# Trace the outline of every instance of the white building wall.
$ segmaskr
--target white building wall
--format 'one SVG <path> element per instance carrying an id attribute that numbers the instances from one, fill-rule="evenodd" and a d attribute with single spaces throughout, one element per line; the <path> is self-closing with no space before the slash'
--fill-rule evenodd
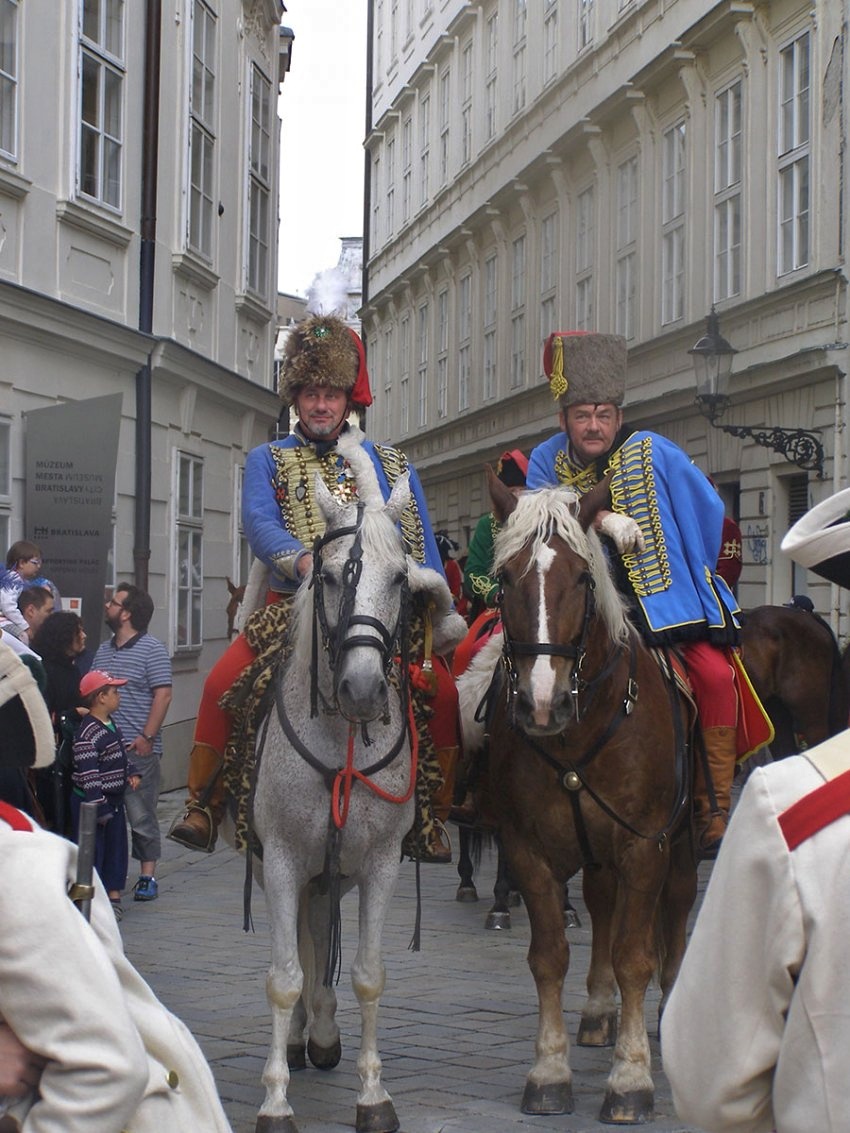
<path id="1" fill-rule="evenodd" d="M 203 679 L 226 644 L 227 577 L 239 582 L 245 559 L 239 542 L 237 481 L 248 450 L 268 438 L 280 410 L 273 377 L 277 264 L 278 94 L 288 63 L 280 0 L 166 0 L 162 3 L 154 292 L 151 335 L 139 332 L 145 19 L 145 0 L 106 0 L 89 8 L 120 14 L 124 29 L 116 51 L 95 55 L 120 82 L 120 192 L 114 203 L 105 203 L 80 183 L 80 0 L 4 0 L 5 29 L 11 29 L 13 68 L 0 79 L 0 121 L 13 124 L 0 138 L 0 499 L 0 536 L 5 546 L 29 534 L 24 512 L 26 411 L 120 391 L 123 398 L 115 513 L 114 580 L 133 580 L 135 540 L 136 374 L 149 359 L 152 373 L 150 548 L 148 587 L 157 607 L 151 631 L 169 644 L 175 671 L 175 695 L 166 726 L 167 783 L 180 783 Z M 181 451 L 202 461 L 204 494 L 203 516 L 202 639 L 181 647 L 177 624 L 176 582 L 185 570 L 175 537 L 175 459 Z M 207 19 L 212 29 L 208 121 L 214 141 L 210 166 L 211 236 L 208 255 L 191 250 L 186 236 L 190 180 L 189 144 L 193 20 Z M 266 243 L 265 271 L 248 278 L 251 157 L 252 74 L 262 75 L 267 97 L 262 162 L 254 161 L 268 196 L 265 221 L 255 228 Z M 97 422 L 92 422 L 92 443 L 97 444 Z"/>
<path id="2" fill-rule="evenodd" d="M 684 447 L 737 505 L 745 540 L 741 603 L 780 602 L 804 586 L 845 633 L 840 593 L 794 572 L 778 551 L 792 515 L 848 481 L 844 423 L 847 361 L 846 208 L 847 129 L 843 90 L 845 3 L 712 4 L 703 0 L 593 0 L 581 6 L 587 25 L 566 0 L 390 3 L 373 0 L 373 129 L 366 142 L 372 170 L 364 332 L 370 342 L 392 344 L 369 354 L 377 397 L 371 424 L 380 439 L 402 443 L 424 478 L 434 521 L 464 542 L 487 505 L 481 463 L 518 444 L 527 451 L 557 426 L 541 363 L 541 343 L 553 328 L 626 332 L 631 350 L 626 419 L 662 431 Z M 710 427 L 694 408 L 695 386 L 688 350 L 703 333 L 704 319 L 714 301 L 725 337 L 737 348 L 729 422 L 742 425 L 817 428 L 826 453 L 823 481 L 768 448 Z M 715 224 L 721 198 L 718 97 L 737 83 L 742 96 L 740 175 L 724 196 L 740 196 L 740 265 L 735 287 L 720 289 Z M 796 156 L 808 160 L 808 249 L 791 270 L 781 264 L 781 169 Z M 404 421 L 398 375 L 409 374 L 410 407 L 417 405 L 415 328 L 408 359 L 399 358 L 400 327 L 428 302 L 430 312 L 425 421 L 412 410 Z M 781 156 L 783 53 L 807 36 L 807 99 L 800 76 L 786 111 L 804 115 L 808 131 L 796 149 Z M 468 273 L 472 279 L 471 387 L 468 401 L 462 393 L 457 283 Z M 442 289 L 449 292 L 448 413 L 439 414 L 436 311 Z M 628 239 L 622 229 L 622 168 L 637 163 L 636 200 Z M 400 43 L 395 61 L 387 51 L 390 13 L 413 10 L 411 38 Z M 405 166 L 398 164 L 405 128 L 414 136 L 412 208 L 403 216 Z M 489 343 L 485 307 L 487 262 L 496 257 L 497 315 Z M 626 255 L 633 256 L 631 318 L 624 320 L 621 283 Z M 681 175 L 673 197 L 673 137 L 683 130 Z M 557 234 L 555 261 L 544 281 L 543 234 Z M 495 383 L 488 389 L 485 363 L 495 344 Z M 680 257 L 666 273 L 665 244 Z M 441 119 L 441 83 L 450 85 Z M 465 60 L 472 60 L 472 78 L 463 83 Z M 386 63 L 377 62 L 380 37 Z"/>

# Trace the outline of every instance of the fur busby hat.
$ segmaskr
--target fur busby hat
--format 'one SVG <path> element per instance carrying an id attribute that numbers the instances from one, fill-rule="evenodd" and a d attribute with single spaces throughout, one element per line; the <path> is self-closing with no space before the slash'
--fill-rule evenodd
<path id="1" fill-rule="evenodd" d="M 287 404 L 291 405 L 297 392 L 307 384 L 345 390 L 354 406 L 365 408 L 372 404 L 364 346 L 359 336 L 339 314 L 346 311 L 348 302 L 347 279 L 334 268 L 315 277 L 308 294 L 307 317 L 292 329 L 285 344 L 281 370 L 280 395 Z"/>
<path id="2" fill-rule="evenodd" d="M 56 750 L 52 724 L 43 696 L 33 673 L 10 646 L 0 641 L 0 768 L 31 767 L 41 768 L 50 766 L 55 760 Z"/>
<path id="3" fill-rule="evenodd" d="M 544 346 L 543 367 L 554 397 L 563 408 L 576 404 L 607 404 L 622 405 L 625 393 L 627 352 L 626 341 L 623 336 L 571 331 L 558 331 L 550 335 Z"/>
<path id="4" fill-rule="evenodd" d="M 496 469 L 496 473 L 500 481 L 509 487 L 525 487 L 528 467 L 528 460 L 520 450 L 511 450 L 503 453 L 499 459 Z"/>
<path id="5" fill-rule="evenodd" d="M 829 581 L 846 588 L 850 588 L 850 489 L 844 489 L 818 504 L 802 516 L 789 530 L 782 541 L 781 548 L 791 559 Z"/>

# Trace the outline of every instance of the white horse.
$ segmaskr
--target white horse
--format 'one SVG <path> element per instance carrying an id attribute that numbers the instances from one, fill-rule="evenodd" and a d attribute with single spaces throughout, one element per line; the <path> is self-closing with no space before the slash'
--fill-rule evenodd
<path id="1" fill-rule="evenodd" d="M 305 1065 L 305 1030 L 309 1032 L 306 1054 L 317 1068 L 335 1067 L 341 1055 L 333 979 L 338 959 L 338 893 L 356 885 L 359 890 L 359 942 L 350 973 L 361 1011 L 361 1043 L 357 1066 L 361 1081 L 356 1118 L 357 1133 L 390 1133 L 399 1127 L 394 1106 L 382 1084 L 376 1032 L 378 1005 L 386 981 L 380 940 L 387 908 L 398 877 L 401 841 L 413 822 L 415 772 L 406 649 L 411 591 L 438 592 L 437 604 L 450 610 L 451 600 L 444 579 L 405 556 L 398 522 L 409 498 L 408 476 L 400 477 L 385 504 L 368 457 L 360 450 L 349 458 L 356 470 L 360 504 L 339 501 L 317 476 L 315 496 L 328 528 L 315 553 L 312 586 L 302 585 L 294 604 L 290 656 L 276 680 L 276 701 L 262 745 L 253 812 L 255 828 L 263 846 L 263 883 L 270 917 L 273 952 L 266 986 L 273 1019 L 271 1047 L 262 1078 L 267 1091 L 256 1122 L 256 1133 L 296 1133 L 287 1093 L 291 1069 Z"/>

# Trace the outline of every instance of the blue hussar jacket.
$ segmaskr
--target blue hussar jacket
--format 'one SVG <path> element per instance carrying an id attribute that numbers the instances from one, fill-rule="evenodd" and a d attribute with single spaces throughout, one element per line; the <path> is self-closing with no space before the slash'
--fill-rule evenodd
<path id="1" fill-rule="evenodd" d="M 244 469 L 242 507 L 243 529 L 253 552 L 271 571 L 271 589 L 282 592 L 295 592 L 299 582 L 295 566 L 298 556 L 312 550 L 314 539 L 324 533 L 324 521 L 315 499 L 315 476 L 318 472 L 331 491 L 342 499 L 356 499 L 357 490 L 352 471 L 334 442 L 310 442 L 296 429 L 286 437 L 262 445 L 249 452 Z M 384 499 L 388 498 L 395 482 L 406 470 L 410 475 L 411 499 L 400 520 L 407 551 L 416 561 L 444 573 L 428 515 L 426 501 L 418 476 L 402 452 L 395 448 L 374 443 L 363 438 L 360 443 L 373 462 Z"/>
<path id="2" fill-rule="evenodd" d="M 724 511 L 722 501 L 706 476 L 678 445 L 653 432 L 636 430 L 617 443 L 609 455 L 587 466 L 576 464 L 568 452 L 565 433 L 558 433 L 532 450 L 527 477 L 528 489 L 564 484 L 582 495 L 611 471 L 612 510 L 636 520 L 643 534 L 646 548 L 642 553 L 624 555 L 615 572 L 632 599 L 639 623 L 647 639 L 657 645 L 706 639 L 717 644 L 733 644 L 737 639 L 739 606 L 727 584 L 715 571 L 721 545 Z"/>

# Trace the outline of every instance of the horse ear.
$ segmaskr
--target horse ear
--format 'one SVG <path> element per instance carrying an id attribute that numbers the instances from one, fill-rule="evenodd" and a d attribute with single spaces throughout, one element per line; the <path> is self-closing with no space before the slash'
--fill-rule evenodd
<path id="1" fill-rule="evenodd" d="M 612 503 L 610 489 L 611 471 L 589 491 L 580 498 L 578 520 L 584 532 L 588 530 L 600 510 L 610 510 Z"/>
<path id="2" fill-rule="evenodd" d="M 490 496 L 493 503 L 494 516 L 502 524 L 517 506 L 517 497 L 498 477 L 491 465 L 485 465 Z"/>
<path id="3" fill-rule="evenodd" d="M 386 504 L 386 510 L 394 523 L 398 523 L 405 508 L 408 504 L 410 499 L 409 473 L 405 472 L 396 480 Z"/>

